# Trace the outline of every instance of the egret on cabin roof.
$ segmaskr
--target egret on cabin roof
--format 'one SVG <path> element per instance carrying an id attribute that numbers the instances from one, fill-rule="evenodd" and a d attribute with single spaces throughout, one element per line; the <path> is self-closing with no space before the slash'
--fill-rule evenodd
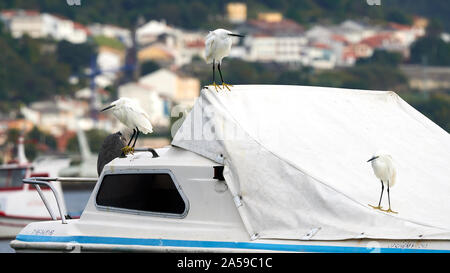
<path id="1" fill-rule="evenodd" d="M 217 64 L 218 69 L 221 79 L 223 88 L 227 88 L 230 92 L 231 85 L 224 82 L 221 70 L 221 64 L 224 57 L 228 56 L 231 50 L 233 36 L 238 37 L 245 37 L 239 34 L 235 34 L 230 31 L 223 29 L 217 29 L 211 32 L 207 35 L 205 45 L 205 52 L 206 62 L 209 64 L 213 63 L 213 81 L 212 86 L 214 86 L 217 92 L 220 86 L 216 84 L 215 79 L 215 65 Z"/>
<path id="2" fill-rule="evenodd" d="M 121 150 L 126 154 L 132 152 L 133 154 L 135 145 L 140 133 L 148 134 L 153 132 L 152 125 L 150 121 L 150 117 L 148 115 L 140 106 L 136 101 L 129 98 L 121 98 L 111 103 L 111 105 L 101 110 L 101 112 L 111 109 L 114 116 L 123 124 L 129 128 L 133 129 L 133 133 L 127 145 Z M 134 141 L 133 146 L 129 147 L 134 137 Z"/>

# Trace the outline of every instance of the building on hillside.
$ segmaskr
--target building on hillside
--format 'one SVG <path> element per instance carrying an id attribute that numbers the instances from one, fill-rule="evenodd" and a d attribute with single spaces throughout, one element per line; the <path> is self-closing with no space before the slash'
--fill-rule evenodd
<path id="1" fill-rule="evenodd" d="M 291 63 L 301 62 L 301 57 L 300 53 L 302 48 L 307 44 L 307 39 L 302 36 L 273 36 L 265 34 L 256 34 L 246 38 L 244 44 L 247 49 L 247 56 L 244 56 L 246 60 L 251 61 L 268 62 Z"/>
<path id="2" fill-rule="evenodd" d="M 137 29 L 136 33 L 137 39 L 138 44 L 143 45 L 147 45 L 151 43 L 156 41 L 160 35 L 165 34 L 172 34 L 176 31 L 175 30 L 174 28 L 166 24 L 166 22 L 162 20 L 162 21 L 151 20 Z"/>
<path id="3" fill-rule="evenodd" d="M 66 131 L 76 131 L 79 117 L 85 116 L 89 111 L 89 106 L 88 102 L 81 101 L 60 97 L 55 97 L 54 100 L 43 101 L 32 103 L 29 107 L 25 106 L 21 107 L 21 112 L 27 120 L 31 122 L 41 130 L 51 134 L 56 137 L 61 135 Z M 85 129 L 92 129 L 90 128 L 82 128 Z"/>
<path id="4" fill-rule="evenodd" d="M 174 104 L 179 104 L 186 105 L 186 107 L 192 107 L 196 99 L 199 95 L 200 89 L 200 82 L 198 79 L 173 72 L 167 69 L 161 69 L 159 70 L 144 76 L 139 79 L 139 83 L 152 88 L 161 97 Z M 166 105 L 167 115 L 170 109 L 170 105 Z"/>
<path id="5" fill-rule="evenodd" d="M 197 57 L 204 58 L 205 42 L 205 38 L 208 33 L 200 32 L 186 31 L 180 32 L 182 31 L 177 31 L 175 37 L 174 49 L 175 61 L 175 65 L 178 67 L 191 63 L 193 59 Z"/>
<path id="6" fill-rule="evenodd" d="M 347 20 L 336 26 L 333 26 L 330 28 L 332 33 L 343 36 L 348 42 L 353 43 L 359 43 L 361 40 L 374 35 L 379 31 L 379 27 L 374 27 L 358 22 L 351 20 Z"/>
<path id="7" fill-rule="evenodd" d="M 306 66 L 312 67 L 318 69 L 333 69 L 336 65 L 336 57 L 332 50 L 330 46 L 325 44 L 315 43 L 304 47 L 303 46 L 300 53 L 301 59 L 301 65 Z"/>
<path id="8" fill-rule="evenodd" d="M 239 2 L 231 2 L 226 5 L 226 11 L 228 20 L 232 23 L 238 24 L 240 23 L 244 23 L 247 19 L 247 6 L 245 3 Z"/>
<path id="9" fill-rule="evenodd" d="M 173 50 L 174 49 L 169 48 L 163 44 L 159 43 L 155 43 L 139 50 L 138 55 L 138 60 L 141 62 L 150 61 L 154 61 L 164 65 L 168 65 L 174 63 L 175 61 L 175 54 Z"/>
<path id="10" fill-rule="evenodd" d="M 283 18 L 274 18 L 267 16 L 262 16 L 261 19 L 254 19 L 248 20 L 243 24 L 237 27 L 237 31 L 248 35 L 261 34 L 275 36 L 287 36 L 289 35 L 294 36 L 299 35 L 303 35 L 304 31 L 304 27 L 292 20 Z"/>
<path id="11" fill-rule="evenodd" d="M 96 84 L 101 87 L 104 88 L 108 86 L 112 85 L 117 78 L 117 74 L 120 72 L 120 68 L 123 66 L 125 59 L 125 51 L 105 46 L 100 46 L 98 50 L 97 61 L 98 68 L 105 72 L 100 75 L 98 75 L 95 79 Z"/>
<path id="12" fill-rule="evenodd" d="M 1 13 L 1 17 L 7 28 L 10 30 L 12 37 L 19 38 L 26 34 L 32 38 L 45 38 L 44 23 L 42 16 L 39 11 L 33 10 L 3 10 Z"/>
<path id="13" fill-rule="evenodd" d="M 39 11 L 29 10 L 4 10 L 0 12 L 0 17 L 10 31 L 14 38 L 19 38 L 26 34 L 33 38 L 51 38 L 58 41 L 65 40 L 76 44 L 81 43 L 85 43 L 91 34 L 88 28 L 67 18 L 55 14 L 41 13 Z"/>
<path id="14" fill-rule="evenodd" d="M 132 46 L 132 38 L 131 31 L 128 29 L 113 25 L 107 24 L 103 24 L 95 23 L 88 26 L 89 30 L 93 36 L 102 36 L 107 37 L 112 39 L 116 39 L 120 41 L 128 48 Z"/>

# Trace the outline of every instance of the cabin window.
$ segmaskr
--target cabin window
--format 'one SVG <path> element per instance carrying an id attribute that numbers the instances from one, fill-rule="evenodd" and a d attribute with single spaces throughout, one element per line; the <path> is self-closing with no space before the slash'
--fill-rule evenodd
<path id="1" fill-rule="evenodd" d="M 4 169 L 0 170 L 0 188 L 22 188 L 23 186 L 22 179 L 24 179 L 26 174 L 26 168 L 18 168 L 14 169 Z"/>
<path id="2" fill-rule="evenodd" d="M 169 173 L 137 173 L 129 174 L 125 173 L 123 174 L 105 175 L 98 191 L 96 199 L 97 205 L 101 207 L 115 208 L 123 210 L 139 211 L 166 215 L 171 216 L 183 217 L 186 213 L 187 207 L 185 200 L 183 199 L 181 191 L 174 181 Z"/>

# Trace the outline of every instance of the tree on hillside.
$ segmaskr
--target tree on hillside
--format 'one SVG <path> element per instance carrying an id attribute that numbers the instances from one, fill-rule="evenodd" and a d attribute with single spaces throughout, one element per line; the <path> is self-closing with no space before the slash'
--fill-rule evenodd
<path id="1" fill-rule="evenodd" d="M 375 50 L 372 56 L 367 58 L 361 58 L 357 60 L 356 64 L 359 65 L 370 64 L 374 64 L 392 66 L 396 67 L 397 66 L 402 62 L 403 58 L 403 56 L 399 53 L 393 52 L 389 52 L 385 50 L 377 50 L 379 49 Z"/>
<path id="2" fill-rule="evenodd" d="M 158 70 L 160 67 L 157 62 L 151 61 L 146 61 L 141 64 L 141 75 L 146 75 Z"/>
<path id="3" fill-rule="evenodd" d="M 433 93 L 429 98 L 425 98 L 421 97 L 407 100 L 411 105 L 445 130 L 450 133 L 450 95 L 445 93 Z"/>
<path id="4" fill-rule="evenodd" d="M 73 44 L 65 40 L 58 43 L 57 50 L 58 61 L 66 64 L 70 66 L 71 70 L 75 73 L 81 73 L 82 68 L 88 67 L 92 59 L 96 53 L 96 49 L 94 45 L 88 43 L 80 44 Z"/>
<path id="5" fill-rule="evenodd" d="M 447 43 L 439 37 L 426 36 L 420 39 L 413 44 L 411 48 L 411 55 L 410 62 L 414 64 L 432 65 L 439 66 L 450 66 L 450 43 Z"/>
<path id="6" fill-rule="evenodd" d="M 441 34 L 444 29 L 443 25 L 441 21 L 437 19 L 432 19 L 428 27 L 427 26 L 426 36 L 423 37 L 415 42 L 411 47 L 411 58 L 410 62 L 416 64 L 428 65 L 443 66 L 450 66 L 450 44 L 441 39 Z"/>

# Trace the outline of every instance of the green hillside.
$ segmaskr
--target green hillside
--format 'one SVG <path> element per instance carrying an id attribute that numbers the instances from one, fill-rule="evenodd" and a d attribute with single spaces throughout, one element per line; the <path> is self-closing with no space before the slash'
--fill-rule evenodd
<path id="1" fill-rule="evenodd" d="M 142 15 L 147 19 L 164 19 L 172 24 L 189 28 L 208 28 L 221 22 L 224 16 L 225 6 L 228 2 L 237 2 L 239 1 L 207 0 L 168 0 L 164 1 L 150 0 L 97 0 L 93 1 L 81 0 L 82 6 L 76 7 L 67 5 L 66 1 L 58 0 L 1 0 L 0 9 L 22 8 L 27 9 L 33 9 L 60 14 L 83 23 L 88 23 L 94 21 L 129 26 L 135 22 L 138 15 Z M 305 24 L 321 21 L 339 22 L 349 18 L 367 18 L 375 20 L 384 20 L 406 22 L 411 19 L 412 14 L 419 15 L 440 19 L 448 31 L 450 27 L 450 1 L 444 0 L 381 0 L 381 6 L 369 6 L 365 0 L 258 0 L 245 1 L 248 5 L 248 12 L 250 17 L 255 17 L 257 12 L 270 10 L 283 12 L 289 18 Z"/>

